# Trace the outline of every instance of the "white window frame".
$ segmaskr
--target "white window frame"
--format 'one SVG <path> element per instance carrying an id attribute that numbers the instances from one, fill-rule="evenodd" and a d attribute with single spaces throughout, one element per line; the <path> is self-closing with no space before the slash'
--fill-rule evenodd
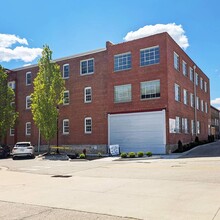
<path id="1" fill-rule="evenodd" d="M 190 93 L 190 104 L 192 108 L 195 108 L 195 99 L 194 94 Z"/>
<path id="2" fill-rule="evenodd" d="M 181 89 L 179 85 L 175 83 L 175 101 L 181 102 Z"/>
<path id="3" fill-rule="evenodd" d="M 181 133 L 181 118 L 177 116 L 176 115 L 175 124 L 175 133 Z"/>
<path id="4" fill-rule="evenodd" d="M 120 85 L 114 86 L 114 103 L 122 103 L 131 102 L 132 100 L 132 85 L 130 84 L 126 84 L 124 85 Z M 122 91 L 120 91 L 120 92 L 119 94 L 117 90 L 117 94 L 116 91 L 119 87 Z M 126 96 L 123 96 L 122 98 L 122 94 L 124 93 L 126 92 Z M 124 92 L 123 89 L 124 87 L 125 89 L 126 87 L 127 91 L 124 89 Z"/>
<path id="5" fill-rule="evenodd" d="M 193 120 L 191 120 L 191 132 L 192 134 L 196 134 L 195 121 Z"/>
<path id="6" fill-rule="evenodd" d="M 204 102 L 205 101 L 201 100 L 201 111 L 204 112 Z"/>
<path id="7" fill-rule="evenodd" d="M 157 45 L 155 46 L 141 49 L 140 52 L 140 66 L 142 67 L 146 66 L 155 65 L 160 63 L 160 49 L 159 45 Z M 149 61 L 148 60 L 149 64 L 146 64 L 146 53 L 150 54 L 151 52 L 149 51 L 153 49 L 155 50 L 157 49 L 158 47 L 159 53 L 159 61 L 156 57 L 156 53 L 155 52 L 157 51 L 153 51 L 153 59 L 149 59 Z M 145 57 L 143 64 L 142 62 L 141 55 L 144 51 L 144 59 Z M 149 62 L 152 61 L 154 62 Z"/>
<path id="8" fill-rule="evenodd" d="M 85 87 L 84 90 L 84 103 L 91 103 L 92 101 L 92 88 L 90 87 Z M 90 91 L 89 95 L 88 93 L 87 95 L 87 91 Z M 88 99 L 88 97 L 91 97 L 91 100 Z"/>
<path id="9" fill-rule="evenodd" d="M 187 68 L 187 64 L 183 59 L 182 64 L 182 71 L 184 76 L 187 76 L 188 75 Z"/>
<path id="10" fill-rule="evenodd" d="M 184 104 L 187 105 L 188 105 L 188 92 L 185 88 L 183 91 L 184 99 Z"/>
<path id="11" fill-rule="evenodd" d="M 85 134 L 91 134 L 92 132 L 92 118 L 90 117 L 86 117 L 84 120 L 84 130 Z M 87 121 L 90 120 L 91 121 L 91 125 L 87 125 Z M 91 127 L 91 130 L 87 130 L 88 127 Z"/>
<path id="12" fill-rule="evenodd" d="M 26 96 L 26 109 L 31 109 L 31 96 Z"/>
<path id="13" fill-rule="evenodd" d="M 26 86 L 31 85 L 32 79 L 32 73 L 31 72 L 27 72 L 26 75 Z M 30 84 L 28 81 L 28 76 L 30 76 Z"/>
<path id="14" fill-rule="evenodd" d="M 196 74 L 195 78 L 196 76 L 196 86 L 198 86 L 199 82 L 199 77 L 198 73 L 194 73 Z"/>
<path id="15" fill-rule="evenodd" d="M 63 67 L 63 79 L 68 79 L 69 78 L 70 70 L 70 66 L 67 62 L 67 64 L 64 64 Z M 65 76 L 65 71 L 64 70 L 67 65 L 69 68 L 68 72 L 68 76 Z"/>
<path id="16" fill-rule="evenodd" d="M 206 101 L 205 104 L 205 113 L 208 113 L 208 106 Z"/>
<path id="17" fill-rule="evenodd" d="M 204 78 L 200 77 L 200 89 L 203 90 L 203 79 Z"/>
<path id="18" fill-rule="evenodd" d="M 95 70 L 95 59 L 93 58 L 88 58 L 90 59 L 81 60 L 80 63 L 80 75 L 82 76 L 87 75 L 94 74 Z M 91 59 L 93 62 L 93 72 L 88 72 L 88 64 Z M 83 62 L 87 62 L 87 72 L 86 73 L 82 73 L 82 64 Z"/>
<path id="19" fill-rule="evenodd" d="M 204 90 L 207 94 L 207 83 L 208 82 L 204 81 Z"/>
<path id="20" fill-rule="evenodd" d="M 70 101 L 70 95 L 69 90 L 65 90 L 67 91 L 64 91 L 63 96 L 63 105 L 69 105 Z M 66 97 L 65 98 L 65 94 L 68 94 L 68 96 Z M 65 100 L 67 99 L 68 101 Z"/>
<path id="21" fill-rule="evenodd" d="M 200 110 L 200 98 L 198 97 L 196 97 L 196 106 L 197 110 Z"/>
<path id="22" fill-rule="evenodd" d="M 131 52 L 127 52 L 127 53 L 118 54 L 114 55 L 114 72 L 123 71 L 123 70 L 127 70 L 131 69 L 131 64 L 132 66 L 131 62 L 132 62 Z M 124 61 L 125 59 L 125 64 L 123 61 L 122 63 L 122 59 Z M 116 70 L 116 65 L 119 68 L 117 69 Z M 129 56 L 130 54 L 130 60 L 129 59 L 128 55 Z M 130 66 L 129 67 L 129 63 L 130 61 Z"/>
<path id="23" fill-rule="evenodd" d="M 14 136 L 15 134 L 15 128 L 10 128 L 10 136 Z"/>
<path id="24" fill-rule="evenodd" d="M 27 122 L 26 124 L 25 131 L 26 136 L 30 136 L 31 134 L 31 122 Z"/>
<path id="25" fill-rule="evenodd" d="M 63 122 L 63 134 L 65 135 L 69 134 L 69 119 L 64 119 Z M 68 129 L 68 131 L 65 130 Z M 66 124 L 67 122 L 67 126 Z"/>
<path id="26" fill-rule="evenodd" d="M 14 90 L 15 90 L 16 85 L 15 81 L 10 81 L 9 83 L 8 81 L 8 86 Z"/>
<path id="27" fill-rule="evenodd" d="M 186 134 L 190 133 L 189 132 L 188 127 L 188 119 L 186 118 L 182 118 L 182 132 Z"/>
<path id="28" fill-rule="evenodd" d="M 160 96 L 156 97 L 155 94 L 158 94 L 157 88 L 158 90 L 158 83 L 159 85 L 159 95 L 160 93 L 160 80 L 151 80 L 153 81 L 149 81 L 141 82 L 140 84 L 141 100 L 145 100 L 154 99 L 160 98 Z M 142 95 L 152 95 L 152 97 L 146 98 L 142 98 Z M 150 89 L 152 93 L 146 93 L 146 89 L 147 87 L 150 88 Z M 144 88 L 145 93 L 143 94 L 142 92 Z M 147 86 L 145 85 L 148 84 Z M 155 84 L 156 82 L 156 86 Z"/>
<path id="29" fill-rule="evenodd" d="M 193 68 L 190 67 L 189 69 L 190 75 L 190 81 L 194 82 L 194 72 Z"/>
<path id="30" fill-rule="evenodd" d="M 174 68 L 178 71 L 180 71 L 180 59 L 179 55 L 175 52 L 174 53 Z"/>
<path id="31" fill-rule="evenodd" d="M 200 121 L 197 121 L 196 125 L 197 123 L 197 134 L 200 134 L 201 132 L 201 125 Z"/>

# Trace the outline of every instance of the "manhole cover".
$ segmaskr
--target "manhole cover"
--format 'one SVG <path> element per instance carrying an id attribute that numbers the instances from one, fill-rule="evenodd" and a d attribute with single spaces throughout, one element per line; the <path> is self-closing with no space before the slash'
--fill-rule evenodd
<path id="1" fill-rule="evenodd" d="M 62 178 L 68 178 L 73 176 L 70 175 L 54 175 L 51 177 Z"/>

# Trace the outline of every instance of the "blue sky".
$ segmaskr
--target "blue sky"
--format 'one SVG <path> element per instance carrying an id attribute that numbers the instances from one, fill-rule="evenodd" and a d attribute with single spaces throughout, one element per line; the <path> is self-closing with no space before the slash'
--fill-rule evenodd
<path id="1" fill-rule="evenodd" d="M 215 107 L 220 108 L 220 45 L 219 41 L 220 31 L 220 2 L 216 0 L 187 0 L 183 1 L 169 0 L 99 0 L 64 0 L 60 1 L 44 0 L 33 1 L 29 0 L 9 0 L 1 2 L 0 25 L 0 64 L 6 68 L 12 69 L 29 64 L 35 64 L 39 58 L 40 49 L 44 44 L 48 44 L 53 52 L 53 59 L 58 58 L 105 47 L 106 40 L 109 40 L 115 43 L 123 42 L 128 32 L 135 31 L 148 25 L 165 24 L 172 24 L 181 25 L 189 45 L 185 51 L 210 79 L 211 85 L 211 97 L 212 103 Z M 8 45 L 3 45 L 3 41 L 8 43 Z"/>

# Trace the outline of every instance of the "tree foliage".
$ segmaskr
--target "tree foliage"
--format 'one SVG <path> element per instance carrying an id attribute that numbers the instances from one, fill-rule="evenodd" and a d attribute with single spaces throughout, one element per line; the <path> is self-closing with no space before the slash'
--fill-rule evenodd
<path id="1" fill-rule="evenodd" d="M 38 63 L 39 69 L 37 76 L 34 81 L 34 91 L 31 95 L 31 108 L 34 120 L 37 126 L 41 130 L 41 134 L 48 144 L 48 151 L 50 151 L 50 141 L 55 137 L 57 129 L 57 125 L 58 111 L 57 109 L 58 105 L 62 103 L 63 97 L 63 93 L 65 89 L 64 82 L 62 78 L 59 65 L 58 65 L 52 61 L 52 52 L 48 46 L 44 46 L 42 53 L 42 57 L 40 59 Z"/>
<path id="2" fill-rule="evenodd" d="M 3 67 L 0 64 L 0 143 L 1 143 L 6 134 L 8 129 L 13 127 L 17 118 L 18 114 L 15 109 L 15 105 L 11 104 L 15 102 L 15 95 L 13 89 L 8 86 L 8 76 Z"/>

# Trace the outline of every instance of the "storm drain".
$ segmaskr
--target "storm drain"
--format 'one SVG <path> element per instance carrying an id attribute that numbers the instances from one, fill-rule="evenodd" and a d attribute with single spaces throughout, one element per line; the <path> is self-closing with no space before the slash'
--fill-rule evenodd
<path id="1" fill-rule="evenodd" d="M 50 177 L 61 178 L 68 178 L 73 176 L 70 175 L 54 175 Z"/>

